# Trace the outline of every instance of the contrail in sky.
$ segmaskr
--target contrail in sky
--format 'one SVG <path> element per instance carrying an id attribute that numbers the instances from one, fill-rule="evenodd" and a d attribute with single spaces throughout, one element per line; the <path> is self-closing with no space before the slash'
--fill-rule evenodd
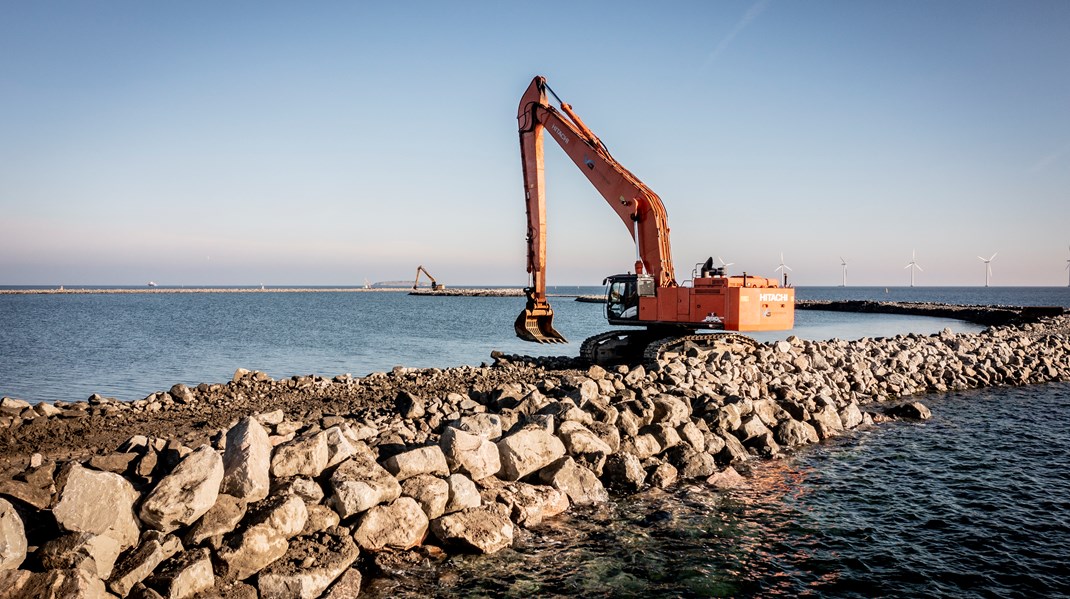
<path id="1" fill-rule="evenodd" d="M 703 69 L 709 67 L 731 43 L 737 35 L 761 14 L 769 4 L 770 0 L 757 0 L 734 26 L 731 30 L 718 44 L 711 53 L 704 64 Z"/>
<path id="2" fill-rule="evenodd" d="M 1070 150 L 1070 142 L 1044 157 L 1027 170 L 1031 173 L 1035 174 L 1043 170 L 1059 159 Z"/>

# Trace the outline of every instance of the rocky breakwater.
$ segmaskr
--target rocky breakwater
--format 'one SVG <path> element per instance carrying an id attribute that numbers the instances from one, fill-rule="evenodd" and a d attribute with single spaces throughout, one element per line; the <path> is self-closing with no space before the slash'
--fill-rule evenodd
<path id="1" fill-rule="evenodd" d="M 524 297 L 524 292 L 520 289 L 481 288 L 448 288 L 435 290 L 427 289 L 420 289 L 412 290 L 408 295 L 421 296 L 473 297 Z"/>
<path id="2" fill-rule="evenodd" d="M 929 412 L 913 395 L 993 385 L 1016 385 L 1070 380 L 1070 321 L 1064 316 L 1033 324 L 998 327 L 976 334 L 905 335 L 892 338 L 813 342 L 792 338 L 743 353 L 709 352 L 694 346 L 672 360 L 652 366 L 579 369 L 576 359 L 497 356 L 492 370 L 518 379 L 486 390 L 428 395 L 403 390 L 393 395 L 391 409 L 373 413 L 297 418 L 281 410 L 253 413 L 220 430 L 209 443 L 192 448 L 172 438 L 134 436 L 111 452 L 82 460 L 51 461 L 34 454 L 0 488 L 0 597 L 189 597 L 193 596 L 352 597 L 402 554 L 434 561 L 451 552 L 495 552 L 510 546 L 521 529 L 533 527 L 573 506 L 607 501 L 613 495 L 686 480 L 716 489 L 741 484 L 748 467 L 857 427 L 896 418 L 928 418 Z M 262 374 L 240 371 L 229 386 L 251 392 L 272 388 Z M 401 370 L 372 378 L 420 378 L 425 371 Z M 6 399 L 4 410 L 21 409 Z"/>

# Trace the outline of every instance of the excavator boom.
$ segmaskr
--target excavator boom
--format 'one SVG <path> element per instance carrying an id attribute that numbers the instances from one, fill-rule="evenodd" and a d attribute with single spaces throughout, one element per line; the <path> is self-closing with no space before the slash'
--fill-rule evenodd
<path id="1" fill-rule="evenodd" d="M 527 307 L 515 322 L 517 335 L 523 339 L 539 342 L 563 342 L 564 338 L 552 326 L 553 313 L 546 298 L 546 230 L 543 137 L 546 130 L 587 177 L 618 215 L 637 244 L 636 273 L 649 272 L 660 286 L 676 286 L 671 256 L 666 211 L 659 197 L 611 156 L 605 146 L 572 110 L 570 105 L 562 102 L 560 111 L 549 104 L 547 92 L 552 93 L 543 77 L 535 77 L 522 97 L 518 110 L 518 119 L 527 213 L 527 237 L 528 245 L 527 270 L 531 276 L 531 286 L 526 289 L 528 300 Z"/>

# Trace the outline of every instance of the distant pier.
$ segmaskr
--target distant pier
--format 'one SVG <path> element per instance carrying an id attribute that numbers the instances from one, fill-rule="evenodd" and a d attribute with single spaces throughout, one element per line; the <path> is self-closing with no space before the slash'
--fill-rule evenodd
<path id="1" fill-rule="evenodd" d="M 204 287 L 156 287 L 134 288 L 93 288 L 61 287 L 59 288 L 6 289 L 0 289 L 0 295 L 65 295 L 88 294 L 163 294 L 186 293 L 342 293 L 357 292 L 361 293 L 374 292 L 403 292 L 408 290 L 404 288 L 377 288 L 343 287 L 330 288 L 322 287 L 238 287 L 226 288 Z"/>

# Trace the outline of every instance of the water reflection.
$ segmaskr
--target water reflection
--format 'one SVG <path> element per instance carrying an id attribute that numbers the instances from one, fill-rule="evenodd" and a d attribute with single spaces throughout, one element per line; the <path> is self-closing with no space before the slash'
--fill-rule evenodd
<path id="1" fill-rule="evenodd" d="M 670 596 L 687 597 L 798 596 L 836 580 L 836 569 L 822 566 L 815 549 L 818 544 L 811 518 L 796 510 L 785 509 L 812 491 L 802 484 L 810 469 L 793 468 L 787 460 L 763 465 L 744 488 L 724 492 L 701 483 L 682 485 L 670 491 L 653 490 L 598 506 L 575 509 L 546 523 L 535 531 L 522 531 L 513 548 L 491 556 L 461 556 L 414 571 L 392 573 L 383 580 L 376 580 L 364 594 L 372 596 L 463 596 L 544 597 L 567 596 L 604 597 Z M 819 568 L 817 573 L 799 570 L 800 563 Z"/>

